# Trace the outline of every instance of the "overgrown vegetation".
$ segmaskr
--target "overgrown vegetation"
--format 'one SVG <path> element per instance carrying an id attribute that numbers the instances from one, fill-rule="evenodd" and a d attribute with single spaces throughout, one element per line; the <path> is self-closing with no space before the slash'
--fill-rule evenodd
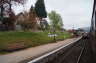
<path id="1" fill-rule="evenodd" d="M 46 8 L 45 5 L 44 0 L 37 0 L 35 4 L 35 6 L 31 6 L 30 10 L 28 11 L 30 12 L 26 12 L 26 11 L 19 13 L 21 14 L 15 15 L 15 13 L 13 11 L 12 6 L 16 4 L 13 3 L 23 4 L 28 0 L 8 0 L 4 1 L 6 0 L 2 0 L 0 1 L 2 4 L 0 8 L 1 9 L 0 16 L 0 31 L 4 31 L 5 32 L 0 32 L 0 54 L 1 52 L 5 53 L 7 50 L 7 52 L 12 51 L 14 51 L 30 47 L 32 47 L 44 44 L 55 42 L 57 40 L 62 40 L 70 37 L 72 35 L 66 32 L 62 32 L 64 31 L 63 26 L 63 22 L 62 18 L 57 12 L 53 11 L 52 12 L 48 14 L 49 16 L 50 22 L 51 20 L 50 25 L 45 18 L 47 18 L 47 14 Z M 8 9 L 4 7 L 7 3 L 8 5 Z M 6 15 L 7 15 L 7 17 L 3 16 Z M 49 33 L 48 31 L 50 31 L 50 35 Z M 14 2 L 14 3 L 11 2 L 15 1 Z M 7 9 L 7 11 L 4 10 Z M 15 31 L 20 31 L 18 32 L 17 32 Z M 5 12 L 6 14 L 3 13 Z M 42 30 L 43 32 L 40 31 Z M 23 32 L 19 32 L 21 31 Z M 27 32 L 24 32 L 25 31 Z M 32 32 L 29 32 L 30 31 Z"/>
<path id="2" fill-rule="evenodd" d="M 48 32 L 0 32 L 0 53 L 3 52 L 3 53 L 7 51 L 7 52 L 10 51 L 14 51 L 20 49 L 31 47 L 32 47 L 45 44 L 54 42 L 53 39 L 53 37 L 48 37 Z M 62 31 L 62 33 L 58 32 L 57 33 L 58 36 L 55 38 L 58 40 L 64 39 L 65 36 L 65 39 L 70 37 L 72 35 L 66 32 L 63 33 Z"/>

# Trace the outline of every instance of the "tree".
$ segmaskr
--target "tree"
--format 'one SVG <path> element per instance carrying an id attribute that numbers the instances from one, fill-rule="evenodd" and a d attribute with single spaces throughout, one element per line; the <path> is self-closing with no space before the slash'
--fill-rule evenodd
<path id="1" fill-rule="evenodd" d="M 37 0 L 36 4 L 35 5 L 35 10 L 38 17 L 42 18 L 46 18 L 47 17 L 47 13 L 45 7 L 44 0 Z"/>
<path id="2" fill-rule="evenodd" d="M 11 8 L 13 4 L 16 3 L 16 2 L 21 4 L 25 4 L 23 3 L 27 0 L 0 0 L 0 6 L 1 10 L 3 10 L 8 6 L 9 6 L 9 10 L 12 10 L 12 8 Z M 6 6 L 4 8 L 4 5 L 8 5 Z M 1 11 L 1 13 L 2 13 L 2 12 Z M 13 3 L 13 2 L 14 2 L 14 3 Z"/>
<path id="3" fill-rule="evenodd" d="M 13 20 L 15 14 L 14 13 L 12 9 L 12 5 L 17 2 L 17 3 L 24 4 L 25 0 L 0 0 L 0 22 L 1 20 L 3 24 L 7 26 L 7 23 L 10 23 L 11 25 L 15 24 L 12 22 L 12 24 L 9 20 Z M 5 13 L 4 15 L 5 12 L 8 17 L 5 17 Z M 8 21 L 5 19 L 9 19 Z M 8 25 L 7 29 L 9 27 Z"/>
<path id="4" fill-rule="evenodd" d="M 9 15 L 12 11 L 12 5 L 17 2 L 17 3 L 24 4 L 24 2 L 27 0 L 0 0 L 0 17 L 3 18 L 4 16 L 4 12 L 7 12 Z M 7 10 L 6 11 L 6 9 L 7 9 Z"/>
<path id="5" fill-rule="evenodd" d="M 37 22 L 36 18 L 37 16 L 33 6 L 31 6 L 29 13 L 29 20 L 27 21 L 30 21 L 31 27 L 31 29 L 36 30 L 37 28 Z"/>
<path id="6" fill-rule="evenodd" d="M 48 15 L 50 20 L 51 20 L 51 28 L 53 32 L 54 36 L 54 41 L 56 41 L 56 35 L 55 37 L 56 30 L 61 30 L 63 25 L 63 23 L 62 19 L 60 15 L 54 11 L 50 11 L 52 12 L 48 14 L 50 15 Z"/>
<path id="7" fill-rule="evenodd" d="M 17 19 L 18 17 L 17 22 L 17 24 L 21 25 L 22 29 L 25 30 L 29 30 L 33 31 L 37 30 L 37 23 L 36 16 L 37 18 L 36 13 L 33 6 L 32 5 L 29 12 L 26 12 L 25 10 L 25 12 L 18 14 Z"/>
<path id="8" fill-rule="evenodd" d="M 41 26 L 42 30 L 45 31 L 43 30 L 48 30 L 49 29 L 49 25 L 46 19 L 42 19 Z"/>
<path id="9" fill-rule="evenodd" d="M 5 17 L 3 20 L 2 24 L 4 24 L 6 28 L 4 29 L 9 30 L 14 30 L 15 28 L 15 22 L 14 24 L 16 17 L 14 13 L 15 12 L 11 12 L 11 14 L 9 14 L 9 17 Z"/>
<path id="10" fill-rule="evenodd" d="M 36 14 L 39 19 L 41 28 L 43 30 L 42 26 L 42 22 L 40 21 L 44 21 L 42 19 L 47 17 L 47 13 L 45 7 L 44 0 L 37 0 L 36 5 L 35 3 L 35 8 Z"/>
<path id="11" fill-rule="evenodd" d="M 52 21 L 50 23 L 52 28 L 56 30 L 58 30 L 62 29 L 63 25 L 62 17 L 57 13 L 54 11 L 50 11 L 52 12 L 48 14 L 50 15 L 48 15 L 50 20 Z"/>
<path id="12" fill-rule="evenodd" d="M 34 31 L 37 30 L 37 23 L 36 16 L 37 18 L 36 13 L 33 6 L 32 5 L 29 12 L 25 12 L 23 13 L 23 17 L 24 21 L 21 21 L 21 25 L 24 31 L 25 30 L 30 30 Z M 20 19 L 22 20 L 21 17 Z"/>

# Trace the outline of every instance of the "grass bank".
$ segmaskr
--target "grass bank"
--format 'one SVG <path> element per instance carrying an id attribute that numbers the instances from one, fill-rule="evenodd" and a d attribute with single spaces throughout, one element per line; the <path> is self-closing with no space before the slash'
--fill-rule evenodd
<path id="1" fill-rule="evenodd" d="M 48 32 L 0 32 L 0 54 L 5 53 L 11 51 L 13 51 L 26 48 L 31 47 L 38 46 L 39 45 L 46 44 L 54 42 L 53 39 L 53 37 L 48 37 Z M 55 33 L 59 36 L 56 37 L 56 40 L 66 39 L 70 37 L 72 35 L 66 32 L 62 32 L 64 33 L 60 32 Z"/>

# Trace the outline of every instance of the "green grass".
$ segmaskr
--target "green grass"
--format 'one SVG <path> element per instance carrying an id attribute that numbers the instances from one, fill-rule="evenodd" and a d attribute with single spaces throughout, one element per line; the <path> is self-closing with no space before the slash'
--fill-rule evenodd
<path id="1" fill-rule="evenodd" d="M 3 53 L 7 53 L 4 51 L 2 51 L 8 49 L 9 46 L 7 46 L 11 44 L 12 45 L 16 43 L 20 44 L 21 46 L 23 43 L 25 48 L 32 47 L 40 45 L 54 42 L 53 39 L 53 37 L 49 38 L 51 37 L 48 37 L 48 32 L 0 32 L 0 53 L 2 54 Z M 59 36 L 55 38 L 58 40 L 61 39 L 65 39 L 70 37 L 72 35 L 66 32 L 62 33 L 63 32 L 57 32 L 56 34 Z"/>

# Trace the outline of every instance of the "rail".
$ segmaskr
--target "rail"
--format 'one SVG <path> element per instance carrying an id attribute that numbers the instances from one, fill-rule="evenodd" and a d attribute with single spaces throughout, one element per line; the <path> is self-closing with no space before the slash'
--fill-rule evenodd
<path id="1" fill-rule="evenodd" d="M 28 62 L 29 63 L 52 63 L 50 62 L 55 63 L 57 62 L 51 62 L 56 60 L 53 59 L 58 58 L 59 58 L 60 55 L 65 54 L 65 56 L 66 58 L 66 55 L 69 55 L 67 54 L 66 53 L 72 49 L 73 47 L 74 49 L 74 46 L 78 44 L 82 39 L 82 37 L 81 37 L 73 43 L 71 43 L 65 46 L 63 46 L 51 52 L 44 55 L 33 60 Z M 71 52 L 69 52 L 69 53 L 70 53 Z M 81 55 L 81 54 L 80 53 L 80 55 Z M 80 56 L 79 57 L 80 59 Z M 78 60 L 79 62 L 79 59 Z"/>

